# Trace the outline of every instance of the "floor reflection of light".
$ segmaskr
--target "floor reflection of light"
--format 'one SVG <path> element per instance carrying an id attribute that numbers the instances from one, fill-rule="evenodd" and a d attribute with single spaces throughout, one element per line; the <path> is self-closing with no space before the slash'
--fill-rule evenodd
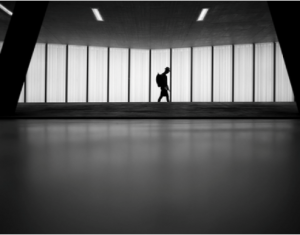
<path id="1" fill-rule="evenodd" d="M 251 226 L 266 227 L 265 218 L 272 222 L 276 221 L 281 215 L 289 216 L 299 197 L 299 192 L 295 189 L 298 184 L 299 146 L 297 141 L 300 134 L 299 120 L 137 120 L 41 120 L 37 121 L 23 120 L 16 123 L 8 121 L 0 123 L 2 140 L 0 144 L 0 172 L 5 191 L 13 190 L 13 194 L 9 193 L 7 199 L 11 208 L 18 211 L 17 221 L 26 221 L 26 226 L 33 226 L 37 223 L 54 228 L 60 227 L 59 221 L 66 221 L 78 230 L 86 226 L 72 222 L 87 220 L 87 227 L 92 226 L 110 228 L 107 224 L 113 221 L 126 221 L 125 227 L 136 228 L 137 222 L 154 228 L 161 221 L 165 224 L 169 223 L 178 228 L 188 228 L 192 224 L 198 228 L 206 228 L 208 232 L 217 225 L 224 229 L 233 221 L 243 223 L 255 220 L 257 224 Z M 43 219 L 36 216 L 43 214 Z M 50 226 L 47 221 L 54 221 Z"/>

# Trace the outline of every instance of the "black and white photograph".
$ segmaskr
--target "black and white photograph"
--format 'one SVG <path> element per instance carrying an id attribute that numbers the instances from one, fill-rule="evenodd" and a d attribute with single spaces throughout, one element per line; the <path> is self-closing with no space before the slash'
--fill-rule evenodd
<path id="1" fill-rule="evenodd" d="M 0 1 L 0 234 L 300 234 L 300 74 L 298 25 L 298 5 L 294 2 L 248 1 Z"/>

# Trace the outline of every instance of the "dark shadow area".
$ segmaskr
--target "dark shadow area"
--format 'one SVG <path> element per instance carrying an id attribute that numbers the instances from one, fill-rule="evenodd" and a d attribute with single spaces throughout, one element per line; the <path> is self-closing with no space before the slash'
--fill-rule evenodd
<path id="1" fill-rule="evenodd" d="M 1 116 L 2 119 L 11 118 L 21 119 L 22 118 L 55 118 L 75 118 L 92 119 L 96 118 L 107 119 L 111 118 L 116 119 L 129 119 L 133 118 L 142 119 L 154 119 L 159 118 L 174 119 L 213 118 L 221 119 L 226 118 L 256 118 L 260 119 L 265 118 L 294 118 L 298 119 L 300 116 L 297 110 L 297 105 L 293 102 L 282 103 L 268 102 L 260 102 L 256 103 L 250 102 L 233 103 L 217 102 L 203 102 L 199 103 L 195 102 L 191 103 L 182 102 L 160 103 L 146 103 L 134 102 L 128 103 L 124 102 L 122 103 L 46 103 L 34 103 L 18 104 L 18 105 L 15 115 L 11 115 Z"/>

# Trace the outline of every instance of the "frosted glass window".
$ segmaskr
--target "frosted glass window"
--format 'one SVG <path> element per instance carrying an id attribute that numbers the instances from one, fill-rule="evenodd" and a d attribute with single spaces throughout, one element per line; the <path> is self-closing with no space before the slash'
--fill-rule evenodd
<path id="1" fill-rule="evenodd" d="M 149 50 L 140 50 L 132 49 L 130 53 L 130 102 L 148 102 L 149 100 Z"/>
<path id="2" fill-rule="evenodd" d="M 87 93 L 87 47 L 85 46 L 69 46 L 68 49 L 68 102 L 86 102 L 87 98 L 86 91 Z"/>
<path id="3" fill-rule="evenodd" d="M 274 47 L 273 43 L 262 43 L 260 44 L 255 44 L 255 101 L 258 102 L 268 102 L 273 101 L 274 78 Z"/>
<path id="4" fill-rule="evenodd" d="M 26 102 L 30 103 L 31 102 L 45 102 L 45 44 L 36 44 L 31 60 L 28 70 L 26 82 Z"/>
<path id="5" fill-rule="evenodd" d="M 108 50 L 107 48 L 95 47 L 89 47 L 89 68 L 88 97 L 88 101 L 91 102 L 107 102 L 107 72 L 108 54 Z"/>
<path id="6" fill-rule="evenodd" d="M 278 42 L 276 44 L 276 101 L 279 102 L 290 102 L 294 101 L 294 97 L 290 81 L 285 64 L 280 46 Z"/>
<path id="7" fill-rule="evenodd" d="M 214 49 L 214 65 L 213 72 L 214 70 L 213 79 L 213 101 L 216 102 L 228 102 L 232 101 L 232 46 L 230 45 L 228 46 L 215 46 Z"/>
<path id="8" fill-rule="evenodd" d="M 47 102 L 65 102 L 66 90 L 66 45 L 50 45 L 52 44 L 48 45 L 47 60 Z"/>
<path id="9" fill-rule="evenodd" d="M 236 45 L 234 48 L 234 101 L 237 102 L 252 102 L 253 100 L 253 47 L 252 43 L 247 45 Z"/>
<path id="10" fill-rule="evenodd" d="M 162 74 L 165 70 L 166 66 L 170 68 L 170 52 L 169 48 L 164 50 L 152 50 L 151 53 L 151 102 L 157 102 L 160 95 L 161 89 L 157 86 L 156 79 L 157 74 Z M 167 74 L 167 79 L 168 85 L 170 88 L 170 74 L 171 73 Z M 160 101 L 163 102 L 167 102 L 165 97 Z"/>
<path id="11" fill-rule="evenodd" d="M 193 91 L 193 102 L 211 102 L 212 82 L 212 48 L 210 47 L 201 47 L 197 48 L 193 48 L 193 83 L 192 87 Z"/>
<path id="12" fill-rule="evenodd" d="M 172 102 L 190 102 L 191 100 L 191 49 L 189 48 L 182 48 L 178 49 L 172 49 L 172 66 L 171 70 L 172 76 L 172 86 L 171 88 Z"/>
<path id="13" fill-rule="evenodd" d="M 110 54 L 109 59 L 110 57 L 109 66 L 109 102 L 128 102 L 128 49 L 124 49 L 110 48 Z"/>

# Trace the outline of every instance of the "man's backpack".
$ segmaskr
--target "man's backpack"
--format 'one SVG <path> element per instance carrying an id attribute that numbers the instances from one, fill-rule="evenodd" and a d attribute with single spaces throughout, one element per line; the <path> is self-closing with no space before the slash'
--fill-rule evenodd
<path id="1" fill-rule="evenodd" d="M 158 87 L 162 87 L 163 85 L 163 79 L 161 75 L 159 74 L 157 74 L 156 79 L 156 80 Z"/>

